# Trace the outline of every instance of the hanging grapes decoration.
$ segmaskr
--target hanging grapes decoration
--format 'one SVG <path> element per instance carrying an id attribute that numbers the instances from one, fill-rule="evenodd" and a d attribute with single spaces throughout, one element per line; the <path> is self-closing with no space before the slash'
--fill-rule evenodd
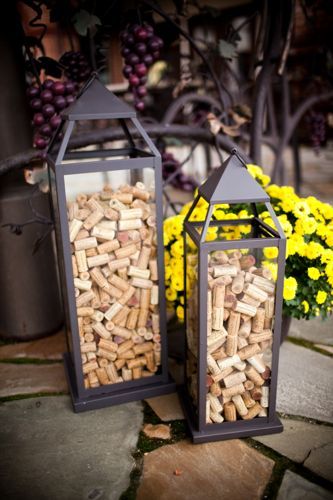
<path id="1" fill-rule="evenodd" d="M 67 76 L 68 80 L 55 80 L 48 78 L 41 84 L 34 83 L 29 86 L 27 90 L 27 96 L 29 100 L 29 106 L 33 112 L 32 123 L 34 130 L 33 144 L 37 149 L 44 150 L 47 146 L 54 132 L 60 124 L 61 120 L 59 113 L 68 106 L 73 103 L 81 83 L 87 79 L 91 72 L 91 68 L 83 53 L 70 51 L 63 54 L 59 60 L 59 64 L 63 69 L 64 74 Z"/>
<path id="2" fill-rule="evenodd" d="M 121 46 L 121 53 L 124 60 L 123 74 L 128 81 L 130 90 L 133 94 L 135 107 L 137 111 L 143 111 L 145 108 L 144 98 L 147 93 L 146 84 L 148 71 L 152 64 L 160 58 L 160 51 L 163 46 L 163 40 L 154 34 L 154 27 L 144 22 L 142 25 L 136 24 L 127 25 L 126 29 L 120 33 Z"/>

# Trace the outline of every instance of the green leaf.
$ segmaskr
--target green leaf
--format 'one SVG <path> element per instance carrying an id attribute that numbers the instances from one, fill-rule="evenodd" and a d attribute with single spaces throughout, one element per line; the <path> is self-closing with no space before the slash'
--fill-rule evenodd
<path id="1" fill-rule="evenodd" d="M 101 20 L 96 16 L 83 9 L 79 10 L 74 16 L 72 20 L 74 24 L 74 27 L 78 34 L 82 36 L 86 36 L 89 30 L 96 31 L 96 26 L 101 24 Z"/>
<path id="2" fill-rule="evenodd" d="M 237 54 L 235 45 L 232 44 L 223 39 L 220 39 L 218 48 L 220 54 L 223 58 L 231 60 L 236 57 L 238 57 L 238 54 Z"/>

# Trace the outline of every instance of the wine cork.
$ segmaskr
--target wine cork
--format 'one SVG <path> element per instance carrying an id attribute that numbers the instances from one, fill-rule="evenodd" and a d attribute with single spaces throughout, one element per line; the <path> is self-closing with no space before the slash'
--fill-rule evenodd
<path id="1" fill-rule="evenodd" d="M 233 277 L 237 275 L 237 271 L 238 271 L 237 267 L 234 265 L 227 264 L 224 264 L 220 265 L 214 266 L 213 270 L 213 274 L 214 278 L 216 278 L 222 276 L 231 276 Z"/>
<path id="2" fill-rule="evenodd" d="M 94 313 L 94 309 L 91 307 L 78 307 L 77 310 L 77 315 L 80 316 L 84 316 L 82 317 L 88 316 L 92 316 Z"/>
<path id="3" fill-rule="evenodd" d="M 247 415 L 243 416 L 242 418 L 245 420 L 249 420 L 254 418 L 259 415 L 263 408 L 262 407 L 257 401 L 256 403 L 253 407 L 249 409 Z"/>
<path id="4" fill-rule="evenodd" d="M 130 311 L 127 319 L 126 326 L 129 330 L 137 328 L 136 327 L 140 310 L 138 309 L 131 309 L 131 311 Z"/>
<path id="5" fill-rule="evenodd" d="M 244 418 L 248 413 L 249 411 L 244 402 L 241 395 L 239 394 L 232 396 L 232 401 L 234 404 L 238 414 L 242 417 Z"/>
<path id="6" fill-rule="evenodd" d="M 101 337 L 105 339 L 109 339 L 111 335 L 110 333 L 101 322 L 96 322 L 92 324 L 92 326 L 93 330 Z"/>
<path id="7" fill-rule="evenodd" d="M 275 290 L 275 283 L 265 278 L 258 276 L 254 276 L 252 283 L 255 286 L 270 295 L 274 294 Z"/>
<path id="8" fill-rule="evenodd" d="M 253 366 L 249 366 L 249 367 L 245 369 L 245 374 L 247 378 L 254 382 L 255 385 L 260 387 L 260 386 L 264 384 L 265 381 L 264 380 Z"/>
<path id="9" fill-rule="evenodd" d="M 273 296 L 270 297 L 269 296 L 265 303 L 265 314 L 266 318 L 270 319 L 273 318 L 274 314 L 275 305 Z"/>
<path id="10" fill-rule="evenodd" d="M 248 345 L 242 348 L 238 351 L 238 355 L 240 359 L 242 361 L 247 359 L 259 353 L 260 351 L 261 350 L 259 345 L 257 344 L 250 344 L 252 345 Z"/>
<path id="11" fill-rule="evenodd" d="M 129 257 L 138 251 L 135 244 L 131 243 L 129 245 L 116 249 L 114 253 L 115 253 L 117 259 L 121 259 L 124 258 Z"/>
<path id="12" fill-rule="evenodd" d="M 236 413 L 236 408 L 233 402 L 231 401 L 229 402 L 228 402 L 223 405 L 223 409 L 225 420 L 228 422 L 232 422 L 236 421 L 237 418 Z"/>
<path id="13" fill-rule="evenodd" d="M 130 266 L 130 260 L 127 256 L 126 258 L 118 259 L 113 260 L 108 263 L 111 272 L 119 271 L 119 269 L 124 268 L 128 268 L 126 267 Z"/>
<path id="14" fill-rule="evenodd" d="M 272 331 L 269 329 L 265 329 L 267 330 L 262 330 L 261 333 L 251 333 L 248 338 L 249 343 L 251 344 L 256 343 L 260 343 L 272 339 Z"/>
<path id="15" fill-rule="evenodd" d="M 240 265 L 241 269 L 248 269 L 253 266 L 255 265 L 256 260 L 254 256 L 252 255 L 243 255 L 239 260 Z"/>
<path id="16" fill-rule="evenodd" d="M 262 395 L 260 401 L 260 405 L 264 408 L 268 408 L 269 406 L 269 387 L 265 385 L 261 387 L 262 393 Z"/>
<path id="17" fill-rule="evenodd" d="M 240 273 L 238 273 L 233 279 L 231 286 L 232 293 L 239 294 L 243 291 L 244 283 L 244 275 Z"/>
<path id="18" fill-rule="evenodd" d="M 95 342 L 86 342 L 80 346 L 81 350 L 81 353 L 93 352 L 97 350 L 97 347 Z"/>
<path id="19" fill-rule="evenodd" d="M 86 230 L 90 231 L 104 216 L 103 211 L 99 210 L 94 210 L 85 220 L 83 224 L 83 226 Z"/>
<path id="20" fill-rule="evenodd" d="M 91 281 L 87 280 L 81 280 L 80 278 L 74 277 L 74 286 L 79 290 L 83 291 L 87 291 L 91 289 L 92 283 Z"/>
<path id="21" fill-rule="evenodd" d="M 118 348 L 118 344 L 109 339 L 101 338 L 98 344 L 99 348 L 105 349 L 111 352 L 117 352 Z"/>
<path id="22" fill-rule="evenodd" d="M 226 398 L 234 396 L 238 394 L 242 394 L 245 390 L 243 384 L 239 384 L 228 388 L 223 388 L 221 389 L 223 398 Z"/>
<path id="23" fill-rule="evenodd" d="M 229 375 L 223 379 L 224 384 L 226 388 L 232 387 L 232 386 L 241 384 L 246 381 L 246 376 L 244 372 L 240 371 L 239 372 L 235 372 Z"/>
<path id="24" fill-rule="evenodd" d="M 132 277 L 130 281 L 131 285 L 138 288 L 152 288 L 153 284 L 153 283 L 151 280 L 137 277 Z"/>
<path id="25" fill-rule="evenodd" d="M 242 395 L 243 400 L 246 407 L 247 408 L 252 408 L 256 403 L 254 399 L 251 396 L 250 392 L 247 389 Z"/>
<path id="26" fill-rule="evenodd" d="M 79 220 L 74 218 L 69 224 L 69 238 L 71 243 L 73 243 L 83 224 L 83 222 Z"/>
<path id="27" fill-rule="evenodd" d="M 265 314 L 265 309 L 261 308 L 258 308 L 256 314 L 253 318 L 252 323 L 252 331 L 256 333 L 260 333 L 263 331 Z"/>
<path id="28" fill-rule="evenodd" d="M 151 297 L 150 301 L 151 305 L 158 305 L 159 301 L 158 285 L 153 285 L 151 289 Z"/>

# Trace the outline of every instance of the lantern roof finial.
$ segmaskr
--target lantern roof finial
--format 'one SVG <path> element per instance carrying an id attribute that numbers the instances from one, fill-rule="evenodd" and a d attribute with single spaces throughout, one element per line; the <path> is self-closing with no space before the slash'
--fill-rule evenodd
<path id="1" fill-rule="evenodd" d="M 209 176 L 205 183 L 199 187 L 198 192 L 209 204 L 235 203 L 246 203 L 269 202 L 270 198 L 263 189 L 247 170 L 245 161 L 240 156 L 236 150 L 233 150 L 231 156 L 218 168 Z"/>
<path id="2" fill-rule="evenodd" d="M 61 114 L 63 118 L 70 120 L 83 120 L 106 119 L 123 119 L 136 117 L 136 113 L 129 105 L 122 101 L 106 88 L 99 80 L 97 73 L 94 73 L 89 79 L 82 89 L 74 103 L 63 111 Z"/>

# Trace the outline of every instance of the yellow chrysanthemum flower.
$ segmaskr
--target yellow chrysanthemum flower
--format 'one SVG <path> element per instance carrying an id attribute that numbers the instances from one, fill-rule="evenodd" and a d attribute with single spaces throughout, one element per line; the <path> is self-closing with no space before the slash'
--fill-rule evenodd
<path id="1" fill-rule="evenodd" d="M 272 198 L 280 199 L 281 195 L 281 187 L 275 184 L 270 184 L 266 189 L 267 194 Z"/>
<path id="2" fill-rule="evenodd" d="M 180 305 L 178 305 L 176 311 L 177 316 L 179 320 L 183 321 L 184 319 L 184 307 L 183 307 Z"/>
<path id="3" fill-rule="evenodd" d="M 320 272 L 317 268 L 313 267 L 309 267 L 307 271 L 309 277 L 313 280 L 318 280 L 321 274 Z"/>
<path id="4" fill-rule="evenodd" d="M 174 257 L 182 257 L 184 252 L 184 244 L 183 239 L 178 239 L 176 242 L 171 245 L 171 255 Z"/>
<path id="5" fill-rule="evenodd" d="M 327 297 L 327 293 L 325 291 L 319 290 L 316 296 L 316 302 L 321 305 L 322 304 L 326 301 Z"/>
<path id="6" fill-rule="evenodd" d="M 306 257 L 311 260 L 318 258 L 321 254 L 323 250 L 323 248 L 319 243 L 312 241 L 306 246 Z"/>
<path id="7" fill-rule="evenodd" d="M 169 264 L 170 260 L 170 254 L 166 249 L 164 252 L 164 261 L 166 267 Z"/>
<path id="8" fill-rule="evenodd" d="M 286 300 L 291 300 L 295 298 L 297 287 L 297 282 L 295 278 L 293 277 L 287 277 L 289 278 L 285 278 L 284 282 L 283 297 Z"/>
<path id="9" fill-rule="evenodd" d="M 166 299 L 171 302 L 177 299 L 177 294 L 176 290 L 173 289 L 169 287 L 169 288 L 166 289 Z"/>
<path id="10" fill-rule="evenodd" d="M 326 264 L 333 260 L 333 250 L 329 249 L 325 249 L 322 251 L 321 258 L 321 262 L 322 264 Z"/>
<path id="11" fill-rule="evenodd" d="M 293 209 L 293 213 L 296 217 L 300 217 L 307 216 L 310 214 L 310 208 L 306 201 L 302 200 L 301 200 L 297 202 L 296 202 Z"/>
<path id="12" fill-rule="evenodd" d="M 325 268 L 325 271 L 328 277 L 329 277 L 333 276 L 333 261 L 332 261 L 328 263 Z"/>
<path id="13" fill-rule="evenodd" d="M 171 286 L 174 290 L 178 291 L 182 291 L 184 288 L 183 278 L 179 275 L 173 275 L 171 278 Z"/>
<path id="14" fill-rule="evenodd" d="M 305 313 L 307 313 L 309 310 L 309 303 L 305 300 L 304 299 L 301 303 L 301 304 L 303 307 Z"/>
<path id="15" fill-rule="evenodd" d="M 264 248 L 263 252 L 265 257 L 268 259 L 273 259 L 277 258 L 278 254 L 278 248 L 274 247 L 267 247 L 269 248 Z"/>
<path id="16" fill-rule="evenodd" d="M 165 280 L 169 280 L 170 279 L 172 274 L 172 270 L 170 266 L 166 266 L 165 269 Z"/>
<path id="17" fill-rule="evenodd" d="M 297 219 L 297 220 L 295 224 L 295 230 L 297 234 L 303 235 L 312 234 L 316 231 L 318 224 L 314 218 L 315 217 L 304 217 Z"/>

